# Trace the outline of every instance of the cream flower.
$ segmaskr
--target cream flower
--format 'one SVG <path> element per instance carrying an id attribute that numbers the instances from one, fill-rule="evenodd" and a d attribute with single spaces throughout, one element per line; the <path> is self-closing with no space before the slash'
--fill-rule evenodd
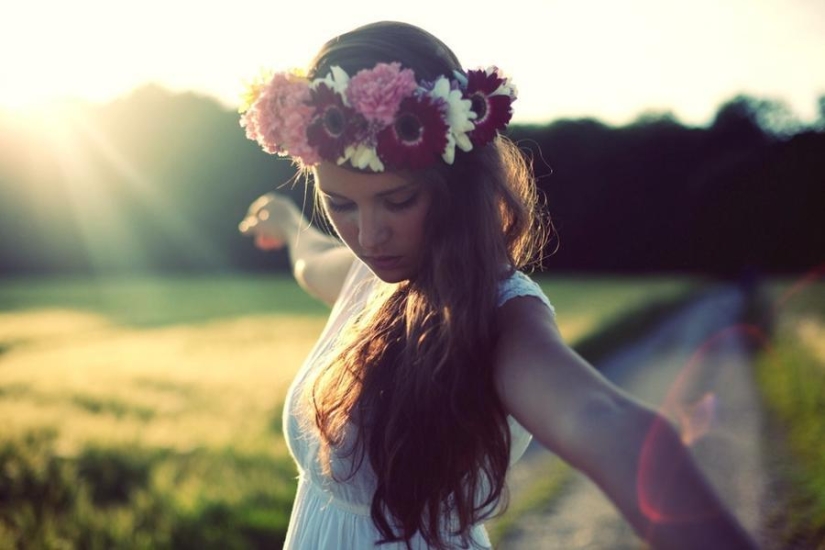
<path id="1" fill-rule="evenodd" d="M 382 172 L 385 168 L 382 162 L 378 156 L 375 148 L 363 143 L 359 143 L 356 145 L 351 145 L 346 148 L 343 156 L 337 160 L 337 164 L 342 164 L 349 161 L 351 165 L 359 169 L 363 170 L 367 168 L 375 172 Z"/>
<path id="2" fill-rule="evenodd" d="M 237 111 L 242 114 L 248 111 L 261 95 L 272 78 L 274 73 L 270 70 L 262 69 L 252 80 L 244 82 L 244 88 L 240 97 L 240 103 Z"/>
<path id="3" fill-rule="evenodd" d="M 332 66 L 329 74 L 325 77 L 316 79 L 312 81 L 311 86 L 313 90 L 323 83 L 337 94 L 341 96 L 345 105 L 350 106 L 349 102 L 347 98 L 346 90 L 349 84 L 350 78 L 348 74 L 339 66 Z"/>
<path id="4" fill-rule="evenodd" d="M 436 81 L 430 94 L 433 97 L 443 100 L 446 107 L 446 121 L 449 126 L 449 131 L 447 145 L 442 155 L 443 160 L 449 164 L 453 164 L 456 145 L 463 151 L 467 152 L 472 150 L 473 146 L 468 135 L 475 127 L 472 120 L 476 117 L 476 113 L 472 111 L 472 101 L 463 98 L 463 92 L 459 89 L 453 89 L 450 80 L 441 75 Z"/>
<path id="5" fill-rule="evenodd" d="M 494 75 L 503 81 L 501 83 L 495 91 L 490 94 L 491 96 L 500 95 L 506 95 L 513 99 L 515 99 L 518 95 L 518 91 L 515 85 L 511 82 L 510 78 L 503 73 L 497 66 L 490 66 L 485 71 L 487 75 Z"/>

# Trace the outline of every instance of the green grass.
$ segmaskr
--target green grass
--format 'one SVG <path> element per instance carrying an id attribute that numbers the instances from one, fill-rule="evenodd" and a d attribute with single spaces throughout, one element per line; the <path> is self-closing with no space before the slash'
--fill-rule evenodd
<path id="1" fill-rule="evenodd" d="M 140 327 L 147 327 L 189 323 L 201 323 L 228 317 L 256 315 L 268 315 L 273 313 L 326 316 L 328 310 L 323 304 L 307 295 L 298 288 L 290 276 L 271 275 L 179 276 L 93 279 L 44 277 L 29 279 L 0 279 L 0 311 L 12 312 L 43 308 L 72 310 L 97 314 L 116 324 Z"/>
<path id="2" fill-rule="evenodd" d="M 57 436 L 54 430 L 31 431 L 22 437 L 0 441 L 0 486 L 4 497 L 0 503 L 0 546 L 24 548 L 221 548 L 276 547 L 282 543 L 288 516 L 288 505 L 295 492 L 289 476 L 294 471 L 291 462 L 283 457 L 239 453 L 231 449 L 217 450 L 198 449 L 187 453 L 137 446 L 89 446 L 71 460 L 60 456 L 56 449 Z"/>
<path id="3" fill-rule="evenodd" d="M 239 276 L 146 278 L 127 280 L 5 280 L 0 285 L 0 447 L 0 548 L 277 548 L 282 543 L 294 494 L 296 472 L 281 433 L 281 411 L 286 388 L 323 327 L 327 309 L 304 294 L 290 278 L 276 276 Z M 572 342 L 654 299 L 677 296 L 691 285 L 687 280 L 539 279 L 556 307 L 561 331 Z M 538 495 L 513 505 L 516 510 L 535 505 Z"/>
<path id="4" fill-rule="evenodd" d="M 825 440 L 825 283 L 820 282 L 789 291 L 794 287 L 787 283 L 773 286 L 769 304 L 772 311 L 775 330 L 772 344 L 761 351 L 756 364 L 757 379 L 777 432 L 774 437 L 781 438 L 780 444 L 769 446 L 767 451 L 776 453 L 777 448 L 786 450 L 776 462 L 779 468 L 778 475 L 785 490 L 781 496 L 784 501 L 780 517 L 771 519 L 778 536 L 784 544 L 795 547 L 819 547 L 825 540 L 825 454 L 823 444 Z"/>
<path id="5" fill-rule="evenodd" d="M 286 278 L 240 277 L 117 281 L 4 281 L 0 295 L 6 311 L 0 312 L 0 415 L 4 420 L 0 440 L 0 548 L 278 548 L 282 543 L 295 490 L 295 467 L 287 452 L 280 429 L 281 408 L 287 385 L 323 327 L 326 311 Z"/>

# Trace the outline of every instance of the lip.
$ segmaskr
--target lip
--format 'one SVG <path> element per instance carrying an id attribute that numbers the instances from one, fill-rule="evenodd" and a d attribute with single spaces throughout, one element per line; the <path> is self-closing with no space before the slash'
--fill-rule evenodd
<path id="1" fill-rule="evenodd" d="M 364 259 L 368 265 L 378 269 L 385 270 L 391 269 L 397 267 L 400 263 L 402 259 L 402 256 L 374 256 L 372 257 L 365 257 Z"/>

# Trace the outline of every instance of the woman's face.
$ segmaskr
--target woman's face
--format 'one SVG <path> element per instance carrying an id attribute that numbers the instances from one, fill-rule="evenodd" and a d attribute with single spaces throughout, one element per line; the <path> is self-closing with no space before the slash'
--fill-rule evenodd
<path id="1" fill-rule="evenodd" d="M 315 169 L 315 184 L 326 212 L 341 239 L 381 280 L 391 284 L 412 278 L 417 271 L 424 251 L 425 222 L 431 201 L 431 192 L 429 187 L 414 179 L 411 174 L 403 172 L 385 172 L 373 174 L 364 174 L 342 168 L 333 163 L 323 161 Z"/>

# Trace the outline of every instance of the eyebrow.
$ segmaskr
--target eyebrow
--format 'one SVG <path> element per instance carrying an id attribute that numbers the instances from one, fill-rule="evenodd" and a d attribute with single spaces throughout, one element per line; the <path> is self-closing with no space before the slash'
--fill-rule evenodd
<path id="1" fill-rule="evenodd" d="M 410 182 L 397 187 L 378 193 L 374 196 L 382 198 L 388 196 L 415 186 L 417 185 L 417 182 Z M 340 199 L 345 200 L 351 200 L 344 196 L 333 192 L 327 191 L 319 187 L 319 190 L 324 194 L 331 197 Z"/>

